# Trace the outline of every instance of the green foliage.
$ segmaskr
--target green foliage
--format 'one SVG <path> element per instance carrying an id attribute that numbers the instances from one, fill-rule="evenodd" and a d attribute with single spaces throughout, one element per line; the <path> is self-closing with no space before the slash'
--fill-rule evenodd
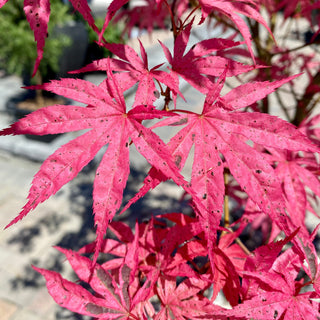
<path id="1" fill-rule="evenodd" d="M 25 74 L 29 75 L 32 71 L 34 62 L 37 56 L 36 44 L 34 40 L 34 35 L 25 17 L 23 9 L 23 0 L 12 0 L 3 7 L 0 12 L 0 68 L 11 74 L 15 74 L 21 76 Z M 51 14 L 48 29 L 49 36 L 46 41 L 43 59 L 41 62 L 39 70 L 43 78 L 46 75 L 48 70 L 57 71 L 59 64 L 59 58 L 62 52 L 63 48 L 71 44 L 71 40 L 68 36 L 61 34 L 55 35 L 54 28 L 74 19 L 68 12 L 68 6 L 63 4 L 59 0 L 51 1 Z"/>

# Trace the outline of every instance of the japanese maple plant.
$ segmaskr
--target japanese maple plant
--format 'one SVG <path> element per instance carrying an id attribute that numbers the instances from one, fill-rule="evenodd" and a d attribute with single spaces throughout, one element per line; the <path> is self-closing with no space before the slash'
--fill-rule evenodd
<path id="1" fill-rule="evenodd" d="M 128 0 L 113 0 L 108 8 L 102 30 L 98 29 L 86 0 L 69 0 L 99 37 L 99 43 L 113 53 L 114 57 L 95 61 L 74 73 L 105 71 L 106 78 L 98 85 L 75 78 L 56 80 L 31 88 L 45 90 L 78 101 L 82 105 L 53 105 L 36 111 L 1 131 L 0 135 L 34 134 L 39 135 L 61 133 L 86 129 L 83 133 L 58 149 L 46 160 L 34 177 L 26 205 L 8 227 L 20 220 L 76 176 L 95 156 L 103 146 L 107 148 L 96 171 L 93 187 L 93 212 L 96 230 L 96 240 L 77 251 L 67 248 L 56 248 L 65 255 L 83 286 L 77 281 L 69 281 L 55 271 L 33 266 L 46 280 L 49 293 L 59 305 L 80 314 L 103 319 L 320 319 L 320 268 L 315 243 L 318 227 L 305 223 L 310 214 L 318 218 L 317 208 L 320 191 L 318 158 L 320 133 L 318 126 L 320 118 L 315 112 L 319 99 L 320 69 L 316 46 L 320 3 L 314 0 L 148 0 L 140 6 L 124 8 Z M 171 208 L 159 215 L 151 214 L 147 222 L 136 221 L 135 229 L 114 219 L 151 190 L 167 180 L 172 180 L 182 191 L 190 206 L 190 212 L 172 212 Z M 137 26 L 152 33 L 155 28 L 166 28 L 171 31 L 173 50 L 160 41 L 155 44 L 165 54 L 157 66 L 149 66 L 147 54 L 142 42 L 138 51 L 128 45 L 107 43 L 101 34 L 111 21 L 125 21 L 128 34 Z M 42 58 L 50 13 L 50 0 L 24 0 L 26 17 L 34 33 L 38 55 L 35 65 L 35 72 Z M 130 172 L 129 152 L 133 147 L 151 164 L 142 186 L 133 198 L 124 203 L 123 194 Z M 203 96 L 202 109 L 183 98 L 182 83 Z M 220 36 L 190 39 L 202 24 Z M 156 132 L 161 127 L 176 129 L 169 142 L 164 142 Z M 123 94 L 133 86 L 135 91 L 134 102 L 127 104 Z M 190 174 L 182 171 L 191 153 L 192 167 Z M 219 293 L 223 295 L 228 305 L 217 305 L 216 300 Z M 303 22 L 308 28 L 303 31 L 289 28 Z M 313 34 L 302 43 L 303 32 L 308 30 Z M 101 253 L 112 255 L 112 259 L 102 260 Z M 106 236 L 106 230 L 114 234 L 112 238 Z M 0 6 L 6 5 L 7 0 L 0 0 Z M 275 110 L 284 117 L 272 115 Z M 258 229 L 259 238 L 252 236 Z"/>

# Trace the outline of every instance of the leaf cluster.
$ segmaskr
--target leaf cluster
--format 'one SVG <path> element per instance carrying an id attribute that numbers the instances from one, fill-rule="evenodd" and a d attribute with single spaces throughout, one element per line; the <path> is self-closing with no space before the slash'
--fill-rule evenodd
<path id="1" fill-rule="evenodd" d="M 183 1 L 149 0 L 144 7 L 122 10 L 127 0 L 114 0 L 109 6 L 102 30 L 98 29 L 86 1 L 72 0 L 72 4 L 99 36 L 100 43 L 114 54 L 113 58 L 99 59 L 72 73 L 104 71 L 107 77 L 97 86 L 85 80 L 64 78 L 30 88 L 46 90 L 79 102 L 78 106 L 55 105 L 38 110 L 1 131 L 0 135 L 34 134 L 41 135 L 84 130 L 79 136 L 61 147 L 45 160 L 32 182 L 27 202 L 20 213 L 7 227 L 17 222 L 71 180 L 92 160 L 102 147 L 108 146 L 96 171 L 93 187 L 93 211 L 96 229 L 96 240 L 78 251 L 58 248 L 66 257 L 79 279 L 89 285 L 90 289 L 65 279 L 57 272 L 34 267 L 46 278 L 48 291 L 58 304 L 75 312 L 101 319 L 258 319 L 319 319 L 320 271 L 315 244 L 318 227 L 308 228 L 306 222 L 309 213 L 318 217 L 317 207 L 320 190 L 318 155 L 319 151 L 319 115 L 311 116 L 318 101 L 319 64 L 315 53 L 299 52 L 311 43 L 288 48 L 284 42 L 281 47 L 273 41 L 279 10 L 284 9 L 284 19 L 296 19 L 303 12 L 310 23 L 313 10 L 319 8 L 319 4 L 299 0 L 299 13 L 287 1 L 215 0 Z M 124 223 L 112 221 L 116 214 L 121 214 L 148 192 L 166 180 L 171 180 L 183 189 L 192 210 L 190 214 L 175 212 L 150 217 L 150 221 L 137 223 L 133 231 Z M 141 27 L 150 31 L 160 24 L 158 17 L 171 26 L 173 49 L 160 42 L 158 48 L 164 52 L 164 60 L 150 68 L 147 52 L 140 41 L 138 51 L 128 45 L 107 42 L 103 35 L 111 20 L 126 17 L 128 30 L 137 24 L 142 13 L 150 12 L 141 22 Z M 134 146 L 150 165 L 142 187 L 132 199 L 124 203 L 123 194 L 130 172 L 130 151 Z M 228 37 L 211 36 L 191 43 L 191 36 L 202 23 L 212 23 L 227 31 Z M 33 11 L 28 14 L 37 39 L 38 64 L 41 60 L 46 27 L 43 19 L 37 26 L 38 17 Z M 201 107 L 191 104 L 184 108 L 182 82 L 205 97 Z M 167 144 L 156 133 L 158 127 L 176 130 Z M 274 95 L 285 119 L 272 115 L 270 95 Z M 230 308 L 214 305 L 219 292 L 223 294 Z M 190 155 L 193 160 L 188 180 L 182 173 Z M 126 103 L 124 93 L 134 87 L 134 102 Z M 303 75 L 307 81 L 302 91 L 296 84 Z M 288 93 L 294 99 L 294 108 L 286 102 Z M 100 253 L 110 255 L 113 259 L 99 260 Z M 262 15 L 262 5 L 267 12 L 267 22 Z M 106 238 L 107 230 L 112 231 L 114 237 Z M 259 233 L 260 243 L 251 235 Z M 42 15 L 48 19 L 48 11 Z"/>

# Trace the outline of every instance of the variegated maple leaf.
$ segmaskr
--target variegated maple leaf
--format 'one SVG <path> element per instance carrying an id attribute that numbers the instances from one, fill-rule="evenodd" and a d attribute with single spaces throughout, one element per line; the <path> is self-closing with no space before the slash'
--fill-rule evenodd
<path id="1" fill-rule="evenodd" d="M 292 234 L 283 240 L 260 247 L 247 260 L 243 274 L 243 280 L 244 298 L 242 302 L 232 310 L 226 312 L 225 316 L 232 316 L 236 319 L 250 318 L 259 319 L 285 319 L 287 320 L 295 318 L 309 320 L 318 319 L 320 315 L 319 310 L 319 302 L 314 301 L 315 294 L 311 291 L 306 292 L 300 291 L 304 286 L 309 284 L 302 279 L 298 281 L 296 279 L 303 263 L 294 252 L 294 249 L 289 249 L 280 255 L 283 246 L 290 241 L 294 241 L 298 230 Z M 316 274 L 316 269 L 312 271 Z M 311 256 L 309 252 L 308 259 Z"/>
<path id="2" fill-rule="evenodd" d="M 168 21 L 167 20 L 169 14 L 167 6 L 161 5 L 159 7 L 155 0 L 148 0 L 145 2 L 137 3 L 133 6 L 125 9 L 120 10 L 115 18 L 115 21 L 121 21 L 122 19 L 126 19 L 125 29 L 130 37 L 133 28 L 138 26 L 140 30 L 147 30 L 150 34 L 154 27 L 165 29 L 167 26 Z M 145 17 L 142 20 L 141 17 Z M 182 2 L 180 0 L 179 4 Z"/>
<path id="3" fill-rule="evenodd" d="M 212 84 L 212 77 L 216 77 L 221 75 L 226 70 L 226 66 L 229 65 L 226 76 L 230 77 L 244 73 L 254 69 L 254 66 L 248 66 L 230 59 L 214 55 L 212 54 L 220 50 L 231 48 L 240 45 L 242 42 L 235 42 L 230 40 L 217 38 L 209 39 L 201 41 L 194 45 L 189 51 L 185 53 L 186 47 L 187 47 L 193 22 L 193 19 L 185 29 L 180 32 L 176 39 L 174 49 L 173 56 L 167 47 L 160 42 L 161 45 L 172 70 L 171 75 L 177 79 L 181 76 L 195 88 L 204 94 L 208 93 Z"/>
<path id="4" fill-rule="evenodd" d="M 24 11 L 26 15 L 27 20 L 29 23 L 30 27 L 33 31 L 35 40 L 37 43 L 37 57 L 34 68 L 32 77 L 36 74 L 36 73 L 43 57 L 44 48 L 45 44 L 45 40 L 48 36 L 48 24 L 50 16 L 50 0 L 24 0 Z M 99 31 L 95 24 L 94 18 L 91 13 L 91 10 L 86 0 L 70 0 L 71 3 L 76 11 L 83 15 L 84 19 L 88 22 L 90 26 L 94 31 L 98 33 Z M 7 1 L 0 1 L 0 8 L 4 5 Z"/>
<path id="5" fill-rule="evenodd" d="M 128 249 L 124 253 L 124 258 L 119 268 L 119 274 L 115 277 L 105 268 L 97 263 L 92 271 L 92 261 L 76 252 L 60 248 L 58 250 L 64 253 L 74 271 L 75 271 L 79 279 L 89 284 L 96 294 L 94 295 L 85 289 L 80 285 L 69 281 L 63 278 L 58 273 L 34 267 L 34 269 L 42 274 L 46 279 L 48 291 L 57 303 L 61 306 L 79 314 L 88 315 L 100 319 L 148 319 L 143 307 L 148 305 L 148 299 L 153 287 L 152 273 L 141 286 L 137 285 L 138 250 L 139 242 L 139 234 L 137 231 L 132 242 L 128 245 Z"/>
<path id="6" fill-rule="evenodd" d="M 252 37 L 249 28 L 245 22 L 242 18 L 242 16 L 245 16 L 256 21 L 267 29 L 269 33 L 273 36 L 271 31 L 268 25 L 261 15 L 259 11 L 259 5 L 256 1 L 250 0 L 229 1 L 227 0 L 217 0 L 213 1 L 207 0 L 199 0 L 201 7 L 202 15 L 205 19 L 209 14 L 218 12 L 222 14 L 232 21 L 236 27 L 243 37 L 252 58 L 254 62 L 255 59 L 251 43 Z"/>
<path id="7" fill-rule="evenodd" d="M 205 316 L 207 312 L 206 307 L 211 304 L 209 300 L 201 295 L 197 295 L 203 288 L 202 281 L 197 279 L 187 278 L 178 285 L 175 278 L 169 278 L 161 277 L 157 284 L 157 293 L 161 302 L 161 308 L 153 320 L 190 319 L 194 319 L 199 316 Z"/>
<path id="8" fill-rule="evenodd" d="M 141 59 L 138 55 L 135 50 L 128 45 L 120 44 L 104 44 L 105 47 L 121 59 L 112 58 L 108 58 L 97 60 L 80 69 L 71 73 L 99 71 L 107 71 L 108 64 L 111 64 L 112 71 L 118 71 L 113 75 L 122 91 L 125 91 L 132 87 L 138 82 L 138 86 L 136 92 L 134 105 L 145 104 L 152 104 L 157 99 L 156 95 L 158 92 L 155 85 L 155 80 L 163 84 L 171 89 L 176 94 L 178 93 L 182 95 L 179 90 L 179 81 L 170 74 L 158 69 L 163 63 L 148 69 L 148 57 L 144 47 L 139 40 L 140 47 Z"/>
<path id="9" fill-rule="evenodd" d="M 318 177 L 317 178 L 318 164 L 316 158 L 311 154 L 305 154 L 302 158 L 296 153 L 288 151 L 282 151 L 271 149 L 267 149 L 272 155 L 273 161 L 278 164 L 275 170 L 280 182 L 281 182 L 285 196 L 288 201 L 288 205 L 287 207 L 291 220 L 296 227 L 301 226 L 301 231 L 303 231 L 304 235 L 300 232 L 300 236 L 307 237 L 308 238 L 309 233 L 305 225 L 306 212 L 308 210 L 317 216 L 317 214 L 314 210 L 311 205 L 313 199 L 320 196 L 320 183 Z"/>
<path id="10" fill-rule="evenodd" d="M 247 113 L 238 111 L 261 99 L 286 82 L 292 80 L 293 77 L 271 83 L 267 82 L 260 82 L 245 84 L 234 89 L 224 96 L 220 97 L 220 91 L 224 83 L 225 71 L 208 94 L 201 114 L 188 112 L 160 122 L 153 127 L 169 125 L 186 125 L 169 141 L 168 146 L 178 167 L 182 168 L 191 149 L 194 144 L 194 155 L 191 179 L 191 185 L 204 206 L 207 210 L 201 213 L 201 220 L 206 233 L 210 249 L 209 256 L 216 238 L 216 229 L 219 225 L 223 210 L 224 180 L 223 176 L 224 166 L 228 168 L 241 187 L 261 210 L 269 215 L 285 232 L 290 233 L 285 212 L 285 202 L 281 191 L 281 187 L 275 172 L 262 152 L 257 151 L 246 142 L 251 141 L 264 146 L 276 147 L 280 149 L 288 150 L 317 152 L 319 150 L 311 142 L 292 125 L 276 117 L 256 112 Z M 144 194 L 148 190 L 155 187 L 161 181 L 161 177 L 154 167 L 145 181 L 145 185 L 142 189 L 130 202 L 126 208 Z"/>
<path id="11" fill-rule="evenodd" d="M 284 281 L 280 281 L 282 278 L 271 273 L 267 273 L 256 277 L 258 279 L 262 279 L 266 284 L 277 283 L 277 288 L 273 286 L 273 291 L 259 291 L 255 297 L 240 304 L 231 311 L 227 311 L 223 314 L 230 317 L 228 319 L 246 319 L 269 320 L 289 320 L 293 319 L 310 320 L 319 319 L 320 315 L 318 311 L 319 307 L 319 303 L 312 300 L 314 296 L 313 292 L 299 293 L 296 292 L 293 281 L 290 284 Z"/>
<path id="12" fill-rule="evenodd" d="M 81 314 L 94 316 L 98 319 L 150 319 L 193 318 L 206 314 L 206 307 L 211 306 L 211 302 L 203 295 L 204 291 L 210 287 L 211 281 L 207 279 L 206 275 L 201 275 L 186 263 L 191 263 L 194 258 L 206 253 L 206 247 L 196 253 L 197 246 L 193 247 L 189 244 L 198 243 L 197 239 L 185 241 L 200 231 L 199 224 L 196 218 L 192 218 L 180 213 L 171 213 L 158 216 L 162 220 L 151 219 L 148 223 L 136 224 L 135 233 L 124 223 L 112 221 L 110 228 L 119 240 L 109 239 L 104 239 L 101 252 L 112 254 L 118 257 L 92 267 L 91 262 L 88 258 L 80 255 L 80 253 L 90 253 L 94 251 L 95 246 L 90 244 L 82 248 L 79 252 L 58 248 L 66 257 L 79 279 L 89 284 L 93 291 L 89 292 L 80 285 L 69 281 L 61 277 L 58 273 L 38 268 L 34 268 L 46 278 L 48 290 L 56 302 L 63 307 Z M 163 217 L 176 224 L 168 228 L 163 222 Z M 150 302 L 151 297 L 158 302 L 156 309 Z M 177 284 L 176 277 L 183 277 L 187 278 Z"/>
<path id="13" fill-rule="evenodd" d="M 303 269 L 310 280 L 309 284 L 312 284 L 315 291 L 319 300 L 320 296 L 320 267 L 318 255 L 314 243 L 315 237 L 317 236 L 320 225 L 319 223 L 311 234 L 308 239 L 303 239 L 298 236 L 295 242 L 295 247 L 294 249 L 297 253 L 301 261 Z"/>
<path id="14" fill-rule="evenodd" d="M 34 76 L 39 66 L 43 56 L 43 52 L 45 43 L 45 39 L 48 33 L 48 25 L 50 14 L 50 0 L 24 0 L 24 11 L 30 26 L 34 33 L 34 37 L 37 44 L 37 57 L 34 68 L 33 72 L 33 76 Z"/>
<path id="15" fill-rule="evenodd" d="M 156 219 L 152 219 L 146 224 L 140 224 L 138 231 L 140 235 L 139 244 L 139 248 L 136 253 L 139 257 L 139 269 L 146 274 L 152 273 L 165 274 L 173 277 L 192 277 L 196 278 L 198 275 L 188 264 L 196 257 L 200 255 L 206 255 L 206 250 L 203 246 L 204 251 L 198 250 L 193 250 L 192 247 L 199 249 L 196 241 L 191 240 L 203 231 L 199 222 L 196 218 L 192 218 L 180 213 L 172 213 L 158 216 L 162 219 L 167 219 L 172 222 L 176 223 L 173 227 L 168 227 Z M 115 234 L 119 241 L 112 239 L 104 239 L 100 249 L 102 253 L 112 254 L 119 257 L 106 262 L 102 265 L 109 270 L 118 269 L 123 262 L 125 256 L 126 248 L 132 242 L 134 237 L 131 229 L 126 225 L 119 221 L 112 221 L 109 225 L 109 229 Z M 93 253 L 95 249 L 95 243 L 90 243 L 79 250 L 79 253 Z"/>
<path id="16" fill-rule="evenodd" d="M 34 177 L 28 197 L 28 201 L 21 212 L 7 227 L 15 223 L 26 215 L 40 203 L 44 201 L 54 194 L 65 184 L 74 178 L 83 167 L 90 162 L 96 154 L 103 146 L 108 145 L 108 149 L 102 159 L 96 173 L 93 194 L 93 209 L 97 231 L 97 240 L 96 259 L 104 235 L 109 222 L 121 205 L 123 192 L 129 173 L 129 148 L 131 141 L 150 164 L 160 170 L 167 178 L 171 178 L 179 185 L 183 186 L 192 193 L 187 183 L 179 173 L 164 142 L 152 131 L 141 124 L 142 120 L 157 118 L 171 115 L 171 113 L 157 110 L 152 105 L 138 105 L 127 112 L 124 98 L 111 72 L 108 69 L 108 80 L 99 86 L 83 80 L 65 79 L 48 83 L 33 88 L 46 90 L 71 98 L 88 105 L 88 107 L 56 105 L 41 109 L 20 120 L 6 129 L 0 131 L 0 135 L 33 134 L 39 135 L 61 133 L 86 129 L 91 129 L 58 149 L 43 163 L 39 171 Z"/>
<path id="17" fill-rule="evenodd" d="M 308 320 L 319 319 L 319 303 L 314 299 L 319 297 L 316 292 L 309 291 L 305 292 L 300 290 L 311 283 L 296 279 L 302 266 L 304 257 L 308 256 L 313 265 L 314 259 L 309 252 L 306 256 L 302 253 L 303 259 L 299 259 L 298 255 L 294 252 L 296 248 L 292 248 L 281 253 L 283 246 L 290 241 L 294 243 L 298 229 L 285 239 L 258 248 L 247 259 L 244 270 L 241 274 L 242 276 L 242 295 L 241 302 L 231 310 L 226 309 L 222 310 L 213 309 L 212 316 L 209 311 L 204 319 L 215 319 L 219 316 L 225 317 L 225 319 L 253 319 L 262 320 L 285 319 L 303 319 Z"/>

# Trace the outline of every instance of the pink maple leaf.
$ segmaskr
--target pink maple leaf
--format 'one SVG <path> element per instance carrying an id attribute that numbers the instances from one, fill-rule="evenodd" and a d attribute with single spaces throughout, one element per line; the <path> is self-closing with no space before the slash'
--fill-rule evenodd
<path id="1" fill-rule="evenodd" d="M 113 0 L 109 5 L 107 11 L 104 24 L 101 31 L 99 38 L 99 42 L 101 42 L 102 38 L 103 35 L 110 22 L 118 10 L 128 2 L 130 0 Z"/>
<path id="2" fill-rule="evenodd" d="M 5 5 L 8 1 L 9 0 L 0 0 L 0 8 Z"/>
<path id="3" fill-rule="evenodd" d="M 134 284 L 136 277 L 137 266 L 138 232 L 133 242 L 126 251 L 124 259 L 119 268 L 119 272 L 117 277 L 113 276 L 109 271 L 97 263 L 92 271 L 92 262 L 89 258 L 84 257 L 73 251 L 60 248 L 58 250 L 64 253 L 74 271 L 75 271 L 79 279 L 89 284 L 96 294 L 93 295 L 81 286 L 62 278 L 58 273 L 34 267 L 35 270 L 39 272 L 46 278 L 48 290 L 50 294 L 59 305 L 70 310 L 80 314 L 92 316 L 98 319 L 147 319 L 146 313 L 140 311 L 144 309 L 139 306 L 139 304 L 146 305 L 152 288 L 149 283 L 153 280 L 148 278 L 143 285 L 137 288 Z"/>
<path id="4" fill-rule="evenodd" d="M 286 81 L 282 80 L 271 83 L 256 83 L 256 87 L 244 85 L 235 89 L 223 97 L 219 97 L 219 93 L 222 87 L 224 78 L 223 74 L 207 96 L 203 109 L 202 114 L 188 113 L 166 120 L 162 121 L 155 126 L 187 124 L 169 141 L 168 146 L 177 164 L 184 164 L 193 144 L 195 148 L 194 159 L 192 170 L 191 184 L 204 206 L 207 210 L 201 213 L 201 220 L 206 231 L 210 247 L 216 239 L 216 229 L 219 225 L 222 214 L 224 186 L 223 169 L 225 164 L 243 189 L 262 211 L 266 213 L 285 230 L 289 232 L 284 212 L 285 204 L 280 185 L 274 170 L 262 154 L 244 142 L 248 139 L 262 145 L 276 146 L 281 149 L 318 151 L 315 146 L 291 124 L 272 116 L 259 113 L 244 113 L 237 110 L 253 103 L 264 96 L 272 92 Z M 145 181 L 145 185 L 141 191 L 132 201 L 135 201 L 148 190 L 155 187 L 162 179 L 153 169 Z M 157 175 L 154 180 L 152 175 Z M 293 79 L 288 77 L 287 81 Z"/>
<path id="5" fill-rule="evenodd" d="M 17 217 L 9 223 L 7 227 L 21 219 L 39 204 L 54 194 L 65 184 L 74 178 L 104 145 L 108 144 L 108 148 L 97 170 L 94 183 L 93 200 L 93 210 L 97 227 L 97 246 L 95 258 L 96 260 L 107 225 L 121 205 L 123 190 L 126 184 L 129 173 L 129 137 L 140 153 L 154 166 L 168 177 L 194 194 L 178 171 L 164 142 L 152 131 L 141 124 L 142 120 L 167 116 L 171 116 L 171 113 L 156 110 L 152 105 L 139 105 L 127 112 L 123 96 L 120 92 L 112 73 L 108 70 L 108 81 L 102 85 L 96 86 L 84 80 L 66 79 L 51 82 L 34 88 L 47 90 L 70 98 L 74 98 L 90 107 L 67 106 L 57 105 L 41 109 L 18 121 L 9 128 L 0 131 L 0 135 L 19 134 L 51 134 L 86 129 L 92 129 L 58 149 L 43 163 L 39 171 L 34 177 L 26 205 Z"/>
<path id="6" fill-rule="evenodd" d="M 212 12 L 218 11 L 229 18 L 236 26 L 239 31 L 243 37 L 246 44 L 253 60 L 255 63 L 255 59 L 251 44 L 252 38 L 250 31 L 248 27 L 244 21 L 239 15 L 243 15 L 255 20 L 266 28 L 271 35 L 273 36 L 271 31 L 268 25 L 265 21 L 261 15 L 258 10 L 258 6 L 256 2 L 251 0 L 230 1 L 224 0 L 216 0 L 213 2 L 209 0 L 199 0 L 201 7 L 203 18 L 205 18 Z"/>
<path id="7" fill-rule="evenodd" d="M 141 59 L 138 55 L 129 45 L 119 44 L 104 44 L 105 47 L 121 59 L 112 58 L 111 60 L 108 58 L 95 61 L 77 71 L 73 71 L 72 73 L 96 71 L 98 70 L 103 71 L 107 71 L 108 65 L 110 63 L 113 71 L 118 71 L 119 73 L 114 74 L 121 89 L 124 91 L 132 87 L 136 83 L 138 82 L 138 87 L 135 96 L 135 101 L 134 105 L 145 104 L 152 104 L 157 98 L 158 89 L 157 91 L 154 81 L 155 80 L 166 85 L 175 93 L 179 93 L 182 95 L 179 90 L 179 82 L 166 72 L 157 69 L 163 64 L 157 65 L 149 70 L 148 65 L 148 58 L 145 49 L 139 40 L 140 45 Z"/>
<path id="8" fill-rule="evenodd" d="M 34 68 L 32 76 L 34 76 L 37 71 L 43 56 L 43 52 L 45 43 L 45 39 L 48 34 L 48 23 L 50 15 L 50 0 L 24 0 L 24 11 L 30 26 L 34 33 L 34 37 L 37 44 L 37 57 Z"/>
<path id="9" fill-rule="evenodd" d="M 193 319 L 198 316 L 206 315 L 206 306 L 210 304 L 209 300 L 203 297 L 201 298 L 196 295 L 203 287 L 201 281 L 190 278 L 183 281 L 177 286 L 175 279 L 161 277 L 157 284 L 157 293 L 161 302 L 161 309 L 154 319 L 156 320 L 179 319 Z"/>
<path id="10" fill-rule="evenodd" d="M 256 249 L 253 253 L 253 255 L 248 257 L 245 263 L 244 270 L 246 271 L 245 275 L 249 274 L 264 272 L 269 272 L 271 269 L 282 249 L 284 245 L 291 241 L 297 235 L 298 229 L 283 240 L 276 241 L 260 247 Z M 252 298 L 252 297 L 256 295 L 259 284 L 255 279 L 248 277 L 244 276 L 242 283 L 242 300 L 248 300 Z M 290 275 L 294 280 L 298 272 L 293 261 L 297 261 L 298 257 L 292 253 L 294 252 L 288 250 L 288 252 L 285 252 L 280 261 L 286 261 L 291 263 L 290 268 L 286 270 Z M 281 265 L 279 264 L 280 260 L 278 260 L 277 266 Z"/>
<path id="11" fill-rule="evenodd" d="M 37 56 L 32 76 L 34 76 L 37 71 L 43 56 L 45 41 L 48 35 L 48 24 L 50 16 L 50 0 L 24 0 L 24 11 L 26 15 L 27 20 L 30 26 L 34 33 L 34 37 L 37 44 Z M 79 11 L 90 26 L 95 32 L 99 33 L 99 31 L 95 24 L 93 16 L 91 14 L 91 10 L 86 0 L 70 0 L 75 10 Z M 0 8 L 4 5 L 7 1 L 0 1 Z"/>
<path id="12" fill-rule="evenodd" d="M 319 298 L 320 296 L 320 268 L 318 256 L 316 249 L 313 243 L 319 229 L 320 225 L 319 225 L 314 229 L 312 233 L 308 239 L 304 238 L 298 237 L 295 242 L 296 247 L 294 248 L 297 252 L 302 263 L 302 267 L 310 279 L 310 284 L 312 284 Z"/>
<path id="13" fill-rule="evenodd" d="M 130 37 L 133 27 L 138 26 L 140 30 L 147 30 L 150 34 L 152 31 L 154 26 L 164 29 L 166 28 L 168 12 L 168 8 L 162 5 L 158 5 L 156 0 L 147 0 L 147 5 L 144 3 L 136 3 L 136 5 L 128 9 L 123 9 L 119 12 L 115 18 L 115 21 L 120 21 L 125 18 L 126 20 L 125 30 Z M 141 17 L 145 17 L 142 20 Z"/>
<path id="14" fill-rule="evenodd" d="M 115 319 L 122 315 L 126 314 L 126 310 L 122 308 L 121 303 L 116 298 L 112 296 L 112 282 L 109 286 L 107 274 L 103 269 L 99 269 L 98 273 L 102 279 L 101 282 L 105 284 L 106 287 L 105 292 L 109 289 L 112 300 L 107 302 L 105 299 L 98 298 L 78 284 L 74 283 L 63 278 L 59 273 L 35 267 L 33 268 L 45 277 L 48 291 L 57 304 L 79 314 L 96 317 L 102 313 L 109 314 L 110 318 L 108 319 Z M 95 277 L 95 282 L 97 282 Z"/>
<path id="15" fill-rule="evenodd" d="M 299 129 L 311 139 L 314 143 L 319 145 L 320 143 L 320 130 L 318 126 L 318 124 L 320 120 L 320 115 L 318 114 L 317 114 L 312 117 L 307 118 L 300 124 Z"/>
<path id="16" fill-rule="evenodd" d="M 242 272 L 243 278 L 243 298 L 241 303 L 236 306 L 231 310 L 225 310 L 220 314 L 233 319 L 275 319 L 294 319 L 295 317 L 308 320 L 319 318 L 319 304 L 311 299 L 315 296 L 313 292 L 299 292 L 304 285 L 301 281 L 295 281 L 301 267 L 301 262 L 295 252 L 291 249 L 286 250 L 284 253 L 280 254 L 283 246 L 289 241 L 293 241 L 298 231 L 297 230 L 285 239 L 280 241 L 263 246 L 255 250 L 252 256 L 248 257 L 245 266 L 245 271 Z"/>
<path id="17" fill-rule="evenodd" d="M 88 1 L 86 0 L 70 0 L 70 2 L 75 10 L 79 12 L 88 23 L 91 28 L 97 33 L 99 33 L 99 29 L 97 28 L 95 24 L 95 20 L 92 15 L 91 12 L 91 10 L 88 4 Z"/>
<path id="18" fill-rule="evenodd" d="M 185 52 L 188 43 L 193 22 L 193 19 L 181 33 L 176 38 L 173 55 L 172 55 L 167 47 L 161 43 L 163 50 L 172 70 L 173 76 L 177 78 L 180 76 L 190 83 L 194 87 L 201 92 L 205 94 L 209 91 L 212 84 L 211 79 L 212 76 L 220 76 L 225 70 L 227 76 L 234 76 L 251 70 L 255 67 L 245 65 L 227 58 L 212 55 L 212 53 L 228 48 L 240 45 L 242 43 L 220 38 L 205 40 L 201 41 L 195 45 L 186 53 Z M 189 68 L 191 64 L 193 68 Z M 226 66 L 228 66 L 227 71 L 226 71 Z"/>
<path id="19" fill-rule="evenodd" d="M 318 165 L 314 156 L 314 155 L 309 156 L 305 154 L 302 158 L 298 154 L 293 152 L 269 149 L 272 155 L 273 161 L 277 162 L 276 173 L 278 176 L 279 180 L 282 184 L 284 193 L 288 202 L 288 212 L 295 226 L 301 226 L 301 231 L 307 239 L 309 234 L 304 223 L 307 210 L 314 211 L 308 201 L 311 201 L 311 194 L 320 197 L 320 183 L 316 174 L 318 172 L 313 169 L 318 167 Z"/>
<path id="20" fill-rule="evenodd" d="M 310 320 L 319 318 L 319 303 L 312 300 L 314 296 L 314 292 L 301 292 L 301 288 L 304 286 L 303 281 L 295 281 L 301 266 L 301 264 L 296 254 L 292 250 L 288 250 L 276 258 L 275 252 L 271 251 L 273 248 L 270 247 L 265 253 L 269 256 L 268 260 L 269 264 L 265 264 L 256 271 L 247 271 L 242 273 L 246 280 L 250 279 L 254 285 L 251 289 L 251 298 L 242 302 L 231 311 L 226 312 L 226 315 L 235 316 L 235 319 L 245 317 L 259 319 L 285 319 L 287 320 L 295 318 Z M 268 249 L 266 245 L 263 249 Z M 281 243 L 278 247 L 280 250 Z M 270 259 L 272 254 L 273 259 Z"/>
<path id="21" fill-rule="evenodd" d="M 313 294 L 309 292 L 304 294 L 297 294 L 285 284 L 284 289 L 285 292 L 278 291 L 268 292 L 260 292 L 253 298 L 244 302 L 236 307 L 231 311 L 226 311 L 225 316 L 234 316 L 234 319 L 244 319 L 271 320 L 279 319 L 288 320 L 296 319 L 311 320 L 318 319 L 320 315 L 317 310 L 319 307 L 319 303 L 312 302 L 310 298 Z M 272 278 L 270 276 L 269 281 L 277 281 L 276 277 Z"/>

